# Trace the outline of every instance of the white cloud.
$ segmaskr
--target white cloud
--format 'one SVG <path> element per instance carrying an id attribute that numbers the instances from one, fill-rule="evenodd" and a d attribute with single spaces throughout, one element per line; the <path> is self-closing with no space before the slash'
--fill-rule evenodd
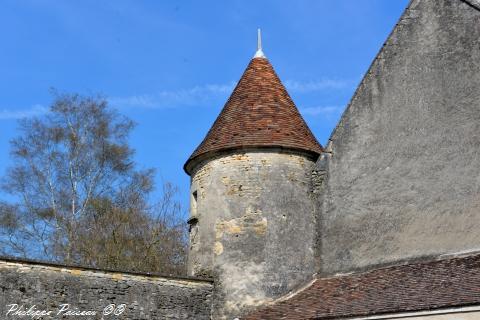
<path id="1" fill-rule="evenodd" d="M 150 108 L 154 109 L 165 108 L 174 108 L 188 106 L 198 106 L 203 104 L 216 103 L 224 103 L 234 88 L 236 83 L 233 81 L 227 84 L 214 84 L 200 85 L 185 89 L 171 90 L 165 90 L 154 93 L 141 94 L 128 96 L 119 96 L 110 98 L 109 101 L 113 106 L 121 108 Z M 350 81 L 342 80 L 322 79 L 324 80 L 309 81 L 305 82 L 303 81 L 289 80 L 285 81 L 285 85 L 288 91 L 304 93 L 323 90 L 336 90 L 349 87 L 353 83 Z"/>
<path id="2" fill-rule="evenodd" d="M 38 104 L 26 109 L 16 110 L 0 109 L 0 120 L 4 120 L 19 119 L 24 118 L 41 115 L 47 113 L 49 109 L 43 106 Z"/>
<path id="3" fill-rule="evenodd" d="M 300 108 L 300 112 L 304 115 L 313 116 L 320 116 L 318 115 L 327 116 L 333 116 L 338 115 L 342 113 L 345 107 L 346 106 L 316 106 L 318 107 L 314 107 Z"/>
<path id="4" fill-rule="evenodd" d="M 350 87 L 352 85 L 352 81 L 343 80 L 327 79 L 323 79 L 319 80 L 309 81 L 304 81 L 288 80 L 284 82 L 285 86 L 288 91 L 303 93 L 318 91 L 335 89 L 336 90 Z"/>
<path id="5" fill-rule="evenodd" d="M 165 90 L 154 93 L 141 94 L 128 96 L 120 96 L 109 98 L 110 105 L 120 108 L 144 108 L 159 109 L 218 104 L 224 103 L 233 90 L 236 83 L 232 82 L 225 84 L 212 84 L 200 85 L 185 89 L 171 90 Z M 284 82 L 288 91 L 304 93 L 323 90 L 335 90 L 345 88 L 351 85 L 351 81 L 324 79 L 316 81 L 305 81 L 288 80 Z M 49 109 L 42 105 L 38 104 L 27 109 L 19 110 L 0 109 L 0 120 L 18 119 L 40 115 L 47 113 Z M 303 114 L 312 116 L 332 114 L 343 111 L 343 106 L 326 106 L 322 107 L 314 107 L 301 109 Z"/>
<path id="6" fill-rule="evenodd" d="M 197 106 L 203 103 L 207 103 L 221 98 L 225 99 L 233 90 L 235 83 L 232 82 L 228 84 L 209 84 L 200 86 L 196 86 L 191 88 L 168 91 L 164 90 L 156 93 L 136 95 L 124 97 L 114 97 L 109 99 L 110 103 L 114 106 L 121 108 L 137 107 L 150 108 L 172 108 L 186 106 Z"/>

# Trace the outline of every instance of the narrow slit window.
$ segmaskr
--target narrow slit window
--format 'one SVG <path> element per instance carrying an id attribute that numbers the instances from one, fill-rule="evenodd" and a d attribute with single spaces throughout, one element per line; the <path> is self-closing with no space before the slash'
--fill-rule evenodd
<path id="1" fill-rule="evenodd" d="M 191 217 L 195 217 L 197 214 L 197 191 L 195 191 L 192 193 L 191 202 Z"/>
<path id="2" fill-rule="evenodd" d="M 196 231 L 197 226 L 198 222 L 198 218 L 196 217 L 191 217 L 187 222 L 187 223 L 189 226 L 189 233 L 191 233 L 193 229 L 194 230 Z"/>

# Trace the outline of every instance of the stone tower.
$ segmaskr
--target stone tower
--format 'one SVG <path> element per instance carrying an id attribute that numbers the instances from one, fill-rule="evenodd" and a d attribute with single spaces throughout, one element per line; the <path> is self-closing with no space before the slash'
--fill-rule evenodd
<path id="1" fill-rule="evenodd" d="M 191 198 L 189 274 L 199 276 L 212 275 L 216 281 L 216 293 L 213 319 L 233 319 L 253 307 L 264 304 L 308 282 L 316 271 L 314 254 L 315 224 L 314 206 L 311 197 L 311 172 L 322 148 L 306 124 L 263 52 L 259 35 L 258 49 L 220 114 L 202 142 L 185 163 L 184 169 L 191 177 Z"/>

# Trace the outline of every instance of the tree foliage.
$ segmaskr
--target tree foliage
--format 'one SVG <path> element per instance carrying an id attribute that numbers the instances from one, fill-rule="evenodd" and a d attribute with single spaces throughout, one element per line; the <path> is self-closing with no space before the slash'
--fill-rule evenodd
<path id="1" fill-rule="evenodd" d="M 154 169 L 138 170 L 133 160 L 134 150 L 128 145 L 128 138 L 135 124 L 111 109 L 104 98 L 64 94 L 57 94 L 48 114 L 44 117 L 21 120 L 20 135 L 11 142 L 11 154 L 14 164 L 8 170 L 1 184 L 2 191 L 11 194 L 16 201 L 0 202 L 0 238 L 3 254 L 15 255 L 97 267 L 173 273 L 183 273 L 185 257 L 185 229 L 180 219 L 181 209 L 175 198 L 176 189 L 169 183 L 163 184 L 163 193 L 159 200 L 153 203 L 149 201 L 154 187 Z"/>

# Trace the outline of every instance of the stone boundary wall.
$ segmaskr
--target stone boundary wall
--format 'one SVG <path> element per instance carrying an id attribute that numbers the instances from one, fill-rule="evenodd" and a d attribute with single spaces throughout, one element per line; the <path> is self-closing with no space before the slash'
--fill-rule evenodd
<path id="1" fill-rule="evenodd" d="M 74 266 L 66 266 L 27 260 L 17 260 L 0 257 L 0 319 L 80 319 L 84 320 L 103 319 L 135 320 L 144 319 L 210 319 L 212 299 L 213 282 L 207 279 L 174 277 L 150 274 L 101 270 Z M 39 316 L 35 317 L 34 312 Z"/>

